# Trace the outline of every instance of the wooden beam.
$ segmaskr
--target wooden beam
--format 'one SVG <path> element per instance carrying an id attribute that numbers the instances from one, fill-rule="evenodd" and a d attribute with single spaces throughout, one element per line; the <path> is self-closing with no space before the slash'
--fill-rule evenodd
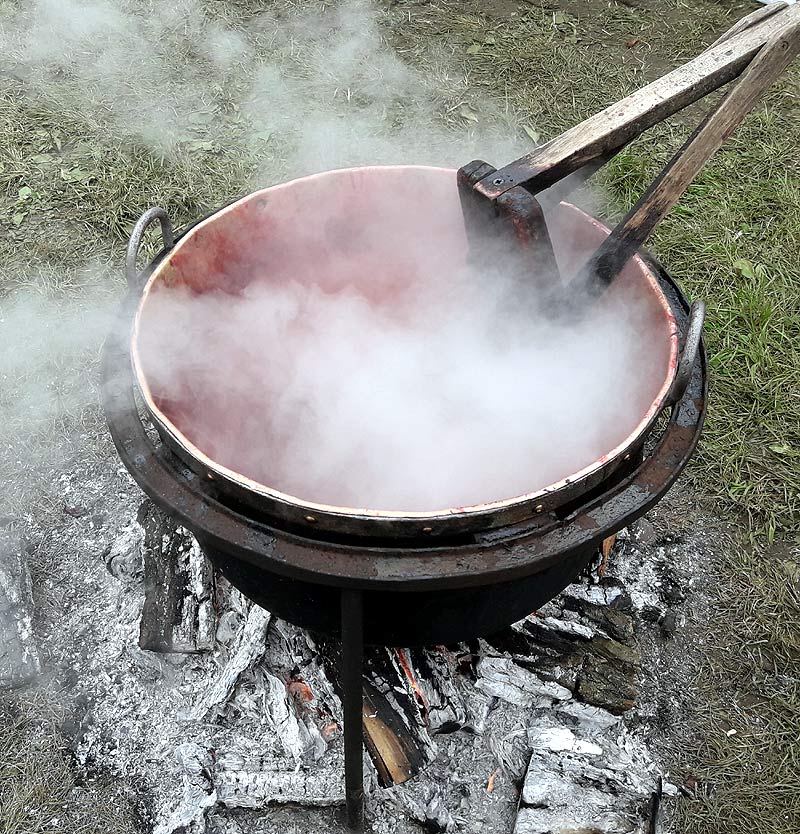
<path id="1" fill-rule="evenodd" d="M 685 64 L 540 146 L 530 153 L 489 175 L 475 185 L 476 190 L 492 200 L 519 185 L 536 194 L 597 158 L 614 152 L 647 129 L 738 77 L 768 40 L 786 27 L 800 21 L 800 3 L 759 18 L 755 23 L 732 35 L 726 33 L 725 39 Z"/>
<path id="2" fill-rule="evenodd" d="M 636 204 L 597 249 L 574 283 L 569 284 L 567 292 L 575 295 L 579 303 L 583 303 L 582 293 L 586 288 L 592 296 L 598 294 L 612 281 L 650 235 L 658 223 L 663 219 L 706 163 L 743 120 L 763 93 L 786 69 L 800 53 L 800 16 L 797 22 L 773 36 L 752 62 L 738 83 L 730 89 L 720 104 L 701 124 L 648 188 Z"/>

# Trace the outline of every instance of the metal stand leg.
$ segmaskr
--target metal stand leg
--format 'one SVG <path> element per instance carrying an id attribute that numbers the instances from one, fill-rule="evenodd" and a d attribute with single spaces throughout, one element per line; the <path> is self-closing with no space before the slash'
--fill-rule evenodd
<path id="1" fill-rule="evenodd" d="M 352 832 L 363 832 L 364 816 L 362 726 L 363 703 L 362 688 L 363 658 L 363 603 L 361 590 L 343 589 L 341 593 L 342 680 L 344 719 L 345 774 L 347 825 Z"/>

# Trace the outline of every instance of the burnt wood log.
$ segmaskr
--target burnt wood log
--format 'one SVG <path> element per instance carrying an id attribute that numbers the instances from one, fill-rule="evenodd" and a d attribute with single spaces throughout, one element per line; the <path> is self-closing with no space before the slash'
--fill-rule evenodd
<path id="1" fill-rule="evenodd" d="M 187 742 L 178 746 L 174 753 L 175 759 L 182 773 L 182 796 L 176 808 L 164 819 L 154 826 L 152 834 L 184 834 L 188 832 L 205 830 L 205 815 L 217 803 L 217 795 L 211 780 L 211 774 L 213 763 L 210 753 L 195 743 Z"/>
<path id="2" fill-rule="evenodd" d="M 320 807 L 343 804 L 344 800 L 343 786 L 340 778 L 331 778 L 331 774 L 325 770 L 311 771 L 295 768 L 289 761 L 282 768 L 275 760 L 257 756 L 246 756 L 227 751 L 218 757 L 213 772 L 213 782 L 219 803 L 230 808 L 262 808 L 272 803 L 284 804 L 288 803 Z"/>
<path id="3" fill-rule="evenodd" d="M 186 742 L 176 749 L 175 756 L 183 781 L 182 795 L 171 812 L 154 827 L 154 834 L 185 834 L 190 831 L 205 831 L 205 818 L 209 811 L 217 805 L 237 809 L 260 809 L 272 804 L 296 804 L 321 807 L 341 804 L 344 800 L 344 791 L 338 771 L 324 770 L 310 771 L 299 768 L 290 760 L 230 751 L 218 754 L 194 742 Z"/>
<path id="4" fill-rule="evenodd" d="M 247 619 L 238 636 L 228 661 L 219 671 L 216 678 L 192 709 L 190 718 L 197 721 L 213 719 L 217 713 L 223 710 L 242 673 L 256 664 L 263 656 L 266 650 L 266 635 L 271 619 L 271 614 L 253 603 L 248 614 Z"/>
<path id="5" fill-rule="evenodd" d="M 435 757 L 436 749 L 427 730 L 424 714 L 424 699 L 419 691 L 414 691 L 411 680 L 416 681 L 413 670 L 402 668 L 394 649 L 369 649 L 365 661 L 365 699 L 375 711 L 375 718 L 364 722 L 365 743 L 378 772 L 379 782 L 384 787 L 394 784 L 401 784 L 414 776 Z"/>
<path id="6" fill-rule="evenodd" d="M 30 576 L 19 538 L 10 532 L 0 531 L 0 689 L 17 688 L 30 683 L 40 674 L 40 662 L 32 628 L 32 601 Z"/>
<path id="7" fill-rule="evenodd" d="M 426 762 L 417 741 L 407 725 L 399 718 L 398 714 L 389 704 L 388 700 L 369 681 L 364 681 L 363 692 L 363 720 L 364 742 L 378 774 L 380 784 L 385 787 L 406 782 L 416 774 Z"/>
<path id="8" fill-rule="evenodd" d="M 601 629 L 614 639 L 626 643 L 632 641 L 634 637 L 634 625 L 633 618 L 614 603 L 602 605 L 571 596 L 565 592 L 563 599 L 565 609 L 571 610 L 579 613 L 590 622 Z"/>
<path id="9" fill-rule="evenodd" d="M 584 702 L 604 709 L 616 715 L 626 712 L 634 706 L 637 694 L 636 679 L 638 667 L 626 662 L 618 662 L 593 654 L 586 654 L 577 681 L 577 695 Z"/>
<path id="10" fill-rule="evenodd" d="M 533 672 L 518 665 L 510 657 L 485 656 L 477 664 L 478 677 L 476 688 L 489 695 L 523 707 L 549 706 L 556 702 L 569 700 L 572 695 L 570 690 L 551 680 L 544 680 Z"/>
<path id="11" fill-rule="evenodd" d="M 215 645 L 216 617 L 214 606 L 214 586 L 213 569 L 192 535 L 149 501 L 145 501 L 140 507 L 137 519 L 144 532 L 142 547 L 145 598 L 140 623 L 139 645 L 142 649 L 157 652 L 197 653 L 211 650 Z"/>
<path id="12" fill-rule="evenodd" d="M 364 743 L 377 772 L 379 784 L 384 787 L 403 783 L 417 774 L 435 757 L 436 748 L 426 728 L 420 702 L 415 696 L 409 693 L 405 675 L 393 655 L 393 649 L 367 648 L 364 660 L 364 677 L 362 682 Z M 328 678 L 332 681 L 338 696 L 342 698 L 339 671 L 340 646 L 334 641 L 319 636 L 317 642 Z"/>
<path id="13" fill-rule="evenodd" d="M 466 726 L 469 721 L 467 706 L 456 684 L 459 675 L 456 656 L 444 646 L 433 649 L 417 649 L 405 650 L 408 664 L 415 674 L 418 687 L 424 700 L 425 718 L 428 729 L 434 734 L 452 732 Z"/>

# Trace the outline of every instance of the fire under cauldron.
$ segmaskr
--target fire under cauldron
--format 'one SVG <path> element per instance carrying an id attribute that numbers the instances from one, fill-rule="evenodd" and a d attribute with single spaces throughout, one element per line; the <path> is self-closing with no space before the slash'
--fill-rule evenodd
<path id="1" fill-rule="evenodd" d="M 328 172 L 256 192 L 191 226 L 175 238 L 164 211 L 153 208 L 135 227 L 128 253 L 129 292 L 116 329 L 105 343 L 103 365 L 103 402 L 112 437 L 125 466 L 150 498 L 192 531 L 217 569 L 251 600 L 291 622 L 314 631 L 341 636 L 348 821 L 356 829 L 362 820 L 361 683 L 363 642 L 393 646 L 451 643 L 490 634 L 526 616 L 571 583 L 592 559 L 604 539 L 641 516 L 668 491 L 696 448 L 705 412 L 706 360 L 700 337 L 703 316 L 692 311 L 675 283 L 651 257 L 638 255 L 626 267 L 609 292 L 637 295 L 646 318 L 641 349 L 650 357 L 641 384 L 640 410 L 629 435 L 590 465 L 530 494 L 432 513 L 367 510 L 325 505 L 290 496 L 224 467 L 181 431 L 187 409 L 210 407 L 200 399 L 159 398 L 150 385 L 139 354 L 139 341 L 162 286 L 185 286 L 197 293 L 219 290 L 235 291 L 243 280 L 344 282 L 361 279 L 363 292 L 370 293 L 369 279 L 394 264 L 413 271 L 434 240 L 437 260 L 430 274 L 466 257 L 467 247 L 454 170 L 418 167 L 376 167 Z M 575 206 L 563 202 L 548 214 L 548 225 L 561 271 L 568 274 L 599 245 L 609 230 Z M 165 248 L 141 274 L 136 274 L 135 259 L 146 226 L 159 219 Z M 225 420 L 225 404 L 214 404 L 219 420 Z"/>

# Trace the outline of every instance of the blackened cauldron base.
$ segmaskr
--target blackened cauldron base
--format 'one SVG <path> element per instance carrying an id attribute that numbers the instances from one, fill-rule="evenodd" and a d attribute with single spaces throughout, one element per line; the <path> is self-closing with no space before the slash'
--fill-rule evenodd
<path id="1" fill-rule="evenodd" d="M 566 556 L 554 565 L 524 578 L 484 586 L 423 592 L 415 591 L 364 591 L 363 596 L 363 618 L 364 640 L 367 644 L 403 647 L 453 643 L 489 635 L 526 616 L 561 592 L 591 561 L 598 549 L 591 547 Z M 291 579 L 267 572 L 245 561 L 232 557 L 201 542 L 204 551 L 227 580 L 246 597 L 271 612 L 297 626 L 328 635 L 339 635 L 341 627 L 341 594 L 338 588 Z"/>

